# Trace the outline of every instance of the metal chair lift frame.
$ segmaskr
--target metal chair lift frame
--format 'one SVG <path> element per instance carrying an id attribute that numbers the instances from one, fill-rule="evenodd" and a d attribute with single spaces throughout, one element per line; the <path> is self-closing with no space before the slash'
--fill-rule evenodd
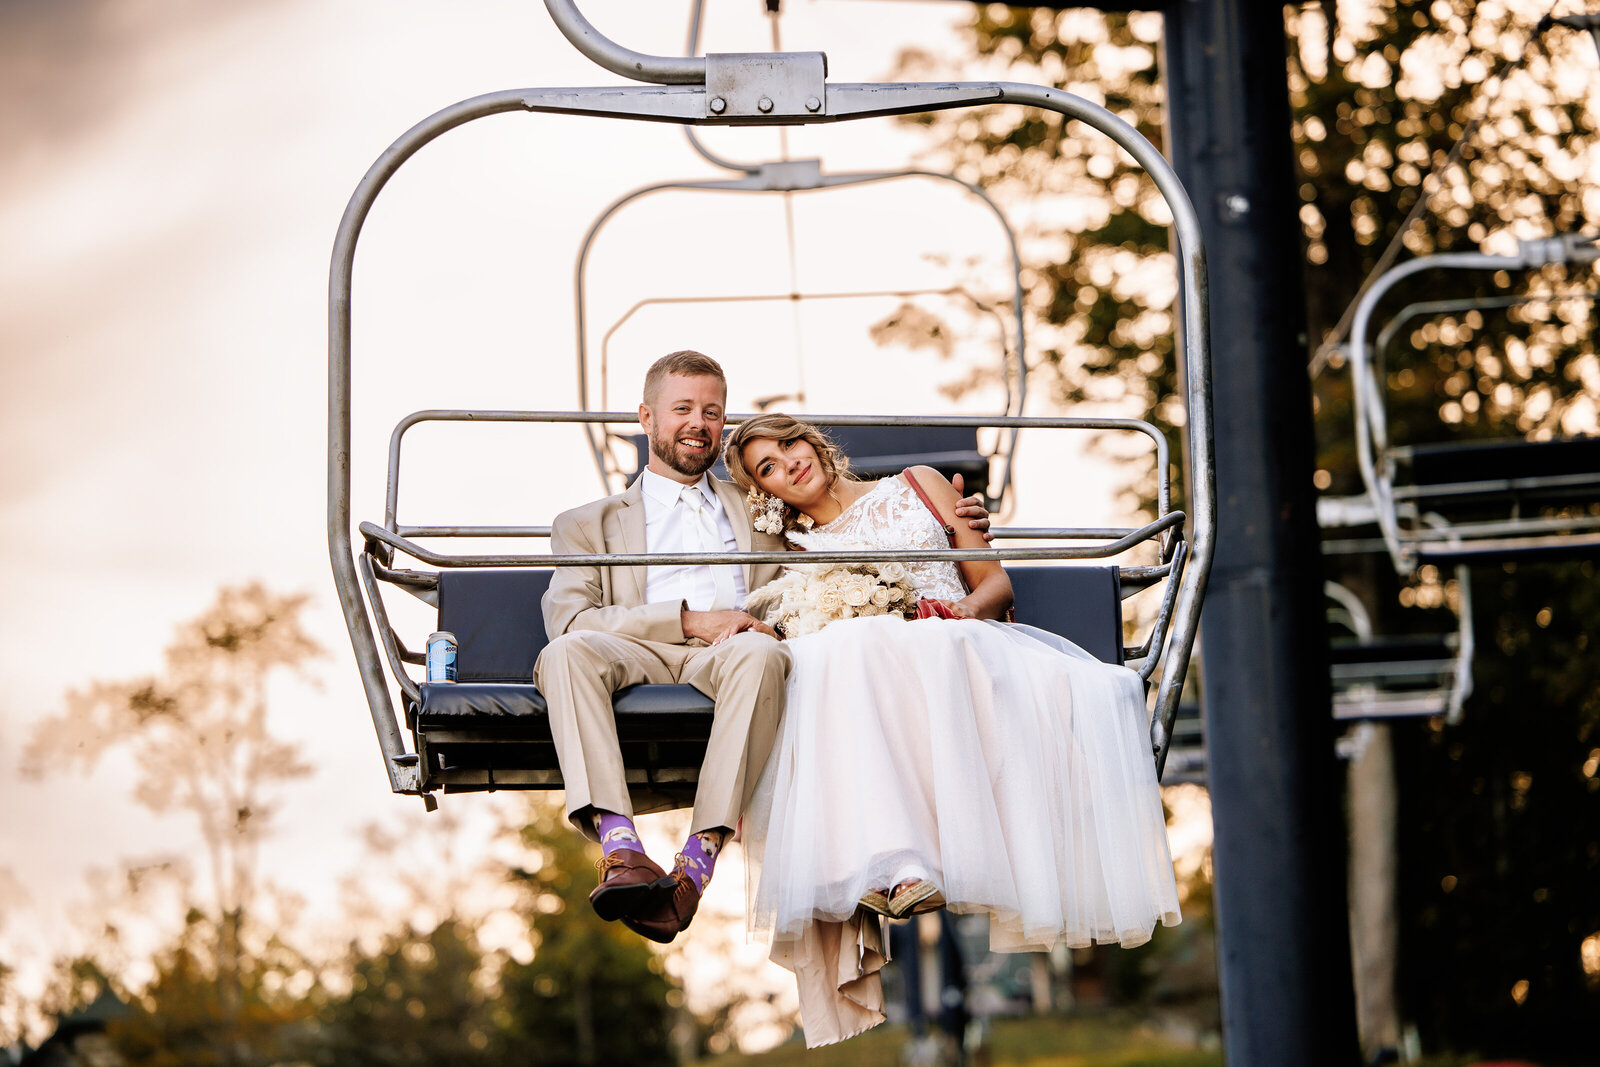
<path id="1" fill-rule="evenodd" d="M 1147 541 L 1160 545 L 1159 566 L 1123 568 L 1123 581 L 1136 587 L 1166 578 L 1162 614 L 1142 648 L 1128 651 L 1146 681 L 1163 665 L 1150 730 L 1157 773 L 1162 769 L 1195 637 L 1215 544 L 1216 508 L 1207 290 L 1203 242 L 1197 215 L 1174 171 L 1158 149 L 1110 111 L 1057 89 L 1016 83 L 827 83 L 822 53 L 727 54 L 704 57 L 657 57 L 635 52 L 602 37 L 569 0 L 545 0 L 552 19 L 578 50 L 607 69 L 645 85 L 507 90 L 474 97 L 445 108 L 409 129 L 374 162 L 353 193 L 337 232 L 330 271 L 329 351 L 328 536 L 335 582 L 392 790 L 433 800 L 428 791 L 439 786 L 417 752 L 408 752 L 384 669 L 385 657 L 404 696 L 416 695 L 402 664 L 420 659 L 398 643 L 375 582 L 382 577 L 424 596 L 440 577 L 392 567 L 395 550 L 434 566 L 452 569 L 786 562 L 786 553 L 561 555 L 448 554 L 423 548 L 409 536 L 537 535 L 548 528 L 400 527 L 395 516 L 400 440 L 406 428 L 422 421 L 624 423 L 626 413 L 498 411 L 426 411 L 404 418 L 391 437 L 386 524 L 360 523 L 364 545 L 359 561 L 353 547 L 350 501 L 351 417 L 351 285 L 358 234 L 377 196 L 398 168 L 422 147 L 457 126 L 490 115 L 517 110 L 702 125 L 768 125 L 825 122 L 1004 103 L 1033 106 L 1084 122 L 1110 137 L 1148 171 L 1173 213 L 1181 291 L 1186 417 L 1184 429 L 1191 515 L 1166 509 L 1155 521 L 1133 530 L 999 531 L 1016 537 L 1056 534 L 1071 539 L 1103 539 L 1098 544 L 990 549 L 812 553 L 813 562 L 960 560 L 1057 560 L 1111 558 Z M 832 425 L 982 426 L 1137 430 L 1152 436 L 1163 475 L 1169 468 L 1164 437 L 1154 427 L 1135 419 L 838 417 L 817 420 Z"/>
<path id="2" fill-rule="evenodd" d="M 1444 715 L 1449 724 L 1459 723 L 1465 699 L 1472 693 L 1472 670 L 1475 648 L 1469 567 L 1459 564 L 1455 569 L 1460 597 L 1457 630 L 1443 639 L 1429 638 L 1392 642 L 1375 635 L 1369 613 L 1355 593 L 1337 582 L 1325 582 L 1325 592 L 1330 602 L 1328 621 L 1345 626 L 1355 637 L 1354 645 L 1335 642 L 1332 649 L 1333 716 L 1338 720 Z"/>
<path id="3" fill-rule="evenodd" d="M 1323 500 L 1318 506 L 1324 525 L 1353 525 L 1361 521 L 1375 521 L 1397 573 L 1408 576 L 1424 561 L 1447 562 L 1547 550 L 1571 551 L 1600 547 L 1600 516 L 1515 516 L 1503 521 L 1456 523 L 1426 519 L 1415 505 L 1418 498 L 1494 494 L 1515 496 L 1523 493 L 1593 491 L 1600 500 L 1600 470 L 1568 475 L 1531 475 L 1440 485 L 1426 489 L 1397 483 L 1397 467 L 1413 459 L 1415 448 L 1390 445 L 1387 431 L 1382 343 L 1369 347 L 1366 339 L 1375 305 L 1397 284 L 1412 275 L 1431 269 L 1524 270 L 1555 263 L 1586 264 L 1600 257 L 1590 238 L 1566 235 L 1542 240 L 1520 242 L 1517 255 L 1505 256 L 1479 252 L 1449 253 L 1420 257 L 1391 269 L 1376 280 L 1358 302 L 1347 347 L 1352 376 L 1358 466 L 1367 492 L 1364 501 Z M 1416 303 L 1401 311 L 1401 319 L 1430 305 Z"/>
<path id="4" fill-rule="evenodd" d="M 1012 277 L 1011 317 L 1015 346 L 1010 345 L 1002 325 L 1002 349 L 1012 358 L 1010 373 L 1017 384 L 1014 397 L 1008 387 L 1005 415 L 1022 415 L 1026 394 L 1026 345 L 1025 300 L 1021 260 L 1016 234 L 1004 212 L 982 186 L 944 172 L 913 168 L 879 171 L 823 173 L 820 158 L 741 163 L 726 159 L 708 150 L 689 125 L 683 128 L 692 149 L 713 166 L 743 174 L 737 178 L 668 181 L 644 185 L 613 200 L 592 223 L 581 244 L 574 275 L 579 401 L 582 410 L 592 410 L 589 389 L 587 274 L 590 254 L 601 230 L 623 207 L 659 192 L 674 191 L 781 193 L 808 192 L 919 178 L 954 184 L 982 202 L 1000 225 L 1010 254 Z M 999 478 L 985 493 L 997 511 L 1003 502 L 1010 480 L 1019 430 L 1014 427 L 999 450 L 1003 458 Z M 603 434 L 586 425 L 588 440 L 603 482 L 613 491 L 612 475 L 623 474 L 611 460 Z M 605 387 L 609 339 L 623 322 L 645 305 L 669 300 L 645 300 L 632 305 L 605 333 L 601 348 L 601 408 L 610 402 Z M 704 0 L 694 0 L 686 49 L 691 58 L 698 52 Z M 853 295 L 789 293 L 762 297 L 694 297 L 703 302 L 746 299 L 832 299 Z M 960 294 L 985 311 L 987 306 L 959 288 L 885 293 L 880 295 Z"/>

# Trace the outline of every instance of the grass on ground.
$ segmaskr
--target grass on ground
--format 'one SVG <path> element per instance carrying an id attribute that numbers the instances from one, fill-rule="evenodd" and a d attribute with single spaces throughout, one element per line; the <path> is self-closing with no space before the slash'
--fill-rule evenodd
<path id="1" fill-rule="evenodd" d="M 989 1034 L 985 1050 L 972 1060 L 973 1067 L 1224 1067 L 1221 1052 L 1180 1047 L 1158 1037 L 1132 1015 L 1076 1013 L 1069 1015 L 996 1020 Z M 890 1067 L 898 1063 L 909 1038 L 904 1026 L 882 1026 L 849 1041 L 808 1052 L 798 1041 L 758 1055 L 729 1054 L 703 1061 L 707 1067 Z"/>

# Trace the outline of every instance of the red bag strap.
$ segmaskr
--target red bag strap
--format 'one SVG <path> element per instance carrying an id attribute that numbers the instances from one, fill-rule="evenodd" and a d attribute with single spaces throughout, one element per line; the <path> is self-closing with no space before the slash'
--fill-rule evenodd
<path id="1" fill-rule="evenodd" d="M 906 468 L 902 473 L 907 482 L 940 524 L 952 548 L 956 548 L 954 525 L 946 523 L 909 468 Z M 1016 622 L 1014 607 L 1007 607 L 1004 618 L 1008 622 Z M 963 587 L 968 587 L 965 574 L 957 567 Z"/>
<path id="2" fill-rule="evenodd" d="M 914 476 L 910 468 L 906 468 L 902 473 L 907 482 L 940 524 L 952 548 L 956 547 L 955 538 L 955 531 L 953 525 L 946 522 Z"/>

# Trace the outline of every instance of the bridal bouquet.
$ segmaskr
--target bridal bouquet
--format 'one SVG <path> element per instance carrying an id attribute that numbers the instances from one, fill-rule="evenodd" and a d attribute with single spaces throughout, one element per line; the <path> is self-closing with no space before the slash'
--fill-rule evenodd
<path id="1" fill-rule="evenodd" d="M 885 615 L 913 616 L 919 595 L 905 564 L 891 561 L 882 563 L 790 564 L 780 577 L 749 595 L 745 609 L 770 623 L 786 637 L 796 637 L 818 631 L 831 622 L 854 617 Z"/>

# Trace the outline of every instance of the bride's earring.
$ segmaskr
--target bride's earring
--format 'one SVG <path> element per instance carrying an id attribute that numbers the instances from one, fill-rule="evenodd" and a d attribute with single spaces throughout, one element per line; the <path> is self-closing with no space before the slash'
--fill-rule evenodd
<path id="1" fill-rule="evenodd" d="M 755 530 L 777 536 L 784 532 L 786 505 L 781 499 L 752 486 L 747 495 L 747 508 L 752 518 L 752 525 Z"/>

